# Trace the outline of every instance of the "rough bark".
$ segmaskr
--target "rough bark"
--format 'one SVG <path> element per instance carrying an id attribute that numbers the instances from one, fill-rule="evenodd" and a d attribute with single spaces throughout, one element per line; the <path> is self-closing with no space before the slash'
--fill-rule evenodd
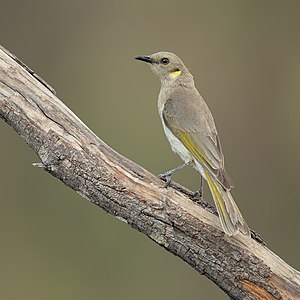
<path id="1" fill-rule="evenodd" d="M 251 238 L 240 234 L 234 237 L 224 235 L 214 209 L 202 199 L 197 202 L 191 200 L 191 192 L 177 185 L 166 189 L 164 182 L 141 167 L 112 150 L 89 129 L 55 96 L 53 89 L 13 55 L 3 48 L 0 48 L 0 115 L 27 143 L 37 154 L 41 160 L 40 166 L 93 203 L 119 218 L 134 228 L 142 232 L 170 252 L 178 256 L 199 272 L 213 281 L 233 299 L 300 299 L 300 274 L 272 252 L 253 233 Z"/>

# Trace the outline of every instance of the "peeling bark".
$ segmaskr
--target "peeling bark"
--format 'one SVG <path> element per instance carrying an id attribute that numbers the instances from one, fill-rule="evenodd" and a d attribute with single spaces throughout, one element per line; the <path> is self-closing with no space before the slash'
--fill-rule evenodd
<path id="1" fill-rule="evenodd" d="M 203 200 L 192 201 L 191 192 L 176 184 L 166 190 L 164 182 L 146 170 L 112 150 L 89 129 L 56 97 L 52 88 L 19 60 L 3 48 L 0 48 L 0 117 L 14 129 L 40 157 L 42 167 L 88 200 L 124 221 L 134 228 L 142 232 L 170 252 L 181 258 L 200 273 L 208 277 L 227 293 L 231 299 L 300 299 L 300 274 L 268 249 L 253 231 L 251 238 L 240 234 L 234 237 L 224 235 L 214 208 Z"/>

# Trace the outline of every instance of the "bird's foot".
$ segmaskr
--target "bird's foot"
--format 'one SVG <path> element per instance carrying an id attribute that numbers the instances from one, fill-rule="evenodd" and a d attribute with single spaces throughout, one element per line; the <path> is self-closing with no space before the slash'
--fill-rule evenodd
<path id="1" fill-rule="evenodd" d="M 171 182 L 171 178 L 172 174 L 173 174 L 177 171 L 180 170 L 186 166 L 190 165 L 192 162 L 193 161 L 189 161 L 173 169 L 162 174 L 159 174 L 158 177 L 159 178 L 165 181 L 166 183 L 166 188 L 170 186 Z"/>
<path id="2" fill-rule="evenodd" d="M 165 172 L 167 173 L 160 174 L 159 173 L 158 178 L 166 182 L 165 188 L 169 187 L 171 183 L 171 174 L 168 173 L 170 172 Z"/>
<path id="3" fill-rule="evenodd" d="M 193 197 L 194 198 L 198 198 L 202 199 L 203 195 L 203 178 L 201 175 L 200 180 L 200 187 L 198 189 L 195 193 Z"/>
<path id="4" fill-rule="evenodd" d="M 202 186 L 194 193 L 193 198 L 202 198 L 203 194 L 203 187 Z"/>

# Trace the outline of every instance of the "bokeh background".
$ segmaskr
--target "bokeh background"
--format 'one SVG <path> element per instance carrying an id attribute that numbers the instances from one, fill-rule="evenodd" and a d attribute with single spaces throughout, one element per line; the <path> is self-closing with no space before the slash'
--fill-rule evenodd
<path id="1" fill-rule="evenodd" d="M 160 83 L 145 65 L 133 59 L 137 55 L 150 54 L 159 50 L 173 51 L 182 58 L 194 76 L 197 86 L 214 114 L 224 149 L 227 169 L 235 183 L 234 196 L 250 226 L 262 235 L 270 248 L 295 268 L 300 268 L 299 230 L 300 106 L 300 1 L 253 0 L 185 1 L 158 0 L 146 1 L 44 1 L 1 1 L 0 26 L 1 44 L 16 55 L 56 89 L 58 97 L 69 107 L 98 135 L 115 150 L 156 174 L 163 172 L 179 164 L 181 160 L 172 153 L 163 133 L 157 111 L 157 97 Z M 1 145 L 0 150 L 0 243 L 0 299 L 92 299 L 227 299 L 226 295 L 210 282 L 176 257 L 170 254 L 140 233 L 94 206 L 45 172 L 30 165 L 39 159 L 17 134 L 5 122 L 0 122 Z M 175 180 L 196 191 L 199 181 L 199 175 L 190 168 L 175 175 Z M 207 190 L 204 198 L 211 200 Z"/>

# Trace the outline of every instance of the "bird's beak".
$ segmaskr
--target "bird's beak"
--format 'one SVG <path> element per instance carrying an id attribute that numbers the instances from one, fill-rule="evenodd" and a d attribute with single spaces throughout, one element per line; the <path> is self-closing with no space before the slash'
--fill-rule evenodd
<path id="1" fill-rule="evenodd" d="M 135 59 L 149 63 L 153 64 L 151 63 L 153 63 L 153 59 L 149 56 L 147 56 L 141 55 L 143 56 L 139 56 L 135 57 Z"/>

